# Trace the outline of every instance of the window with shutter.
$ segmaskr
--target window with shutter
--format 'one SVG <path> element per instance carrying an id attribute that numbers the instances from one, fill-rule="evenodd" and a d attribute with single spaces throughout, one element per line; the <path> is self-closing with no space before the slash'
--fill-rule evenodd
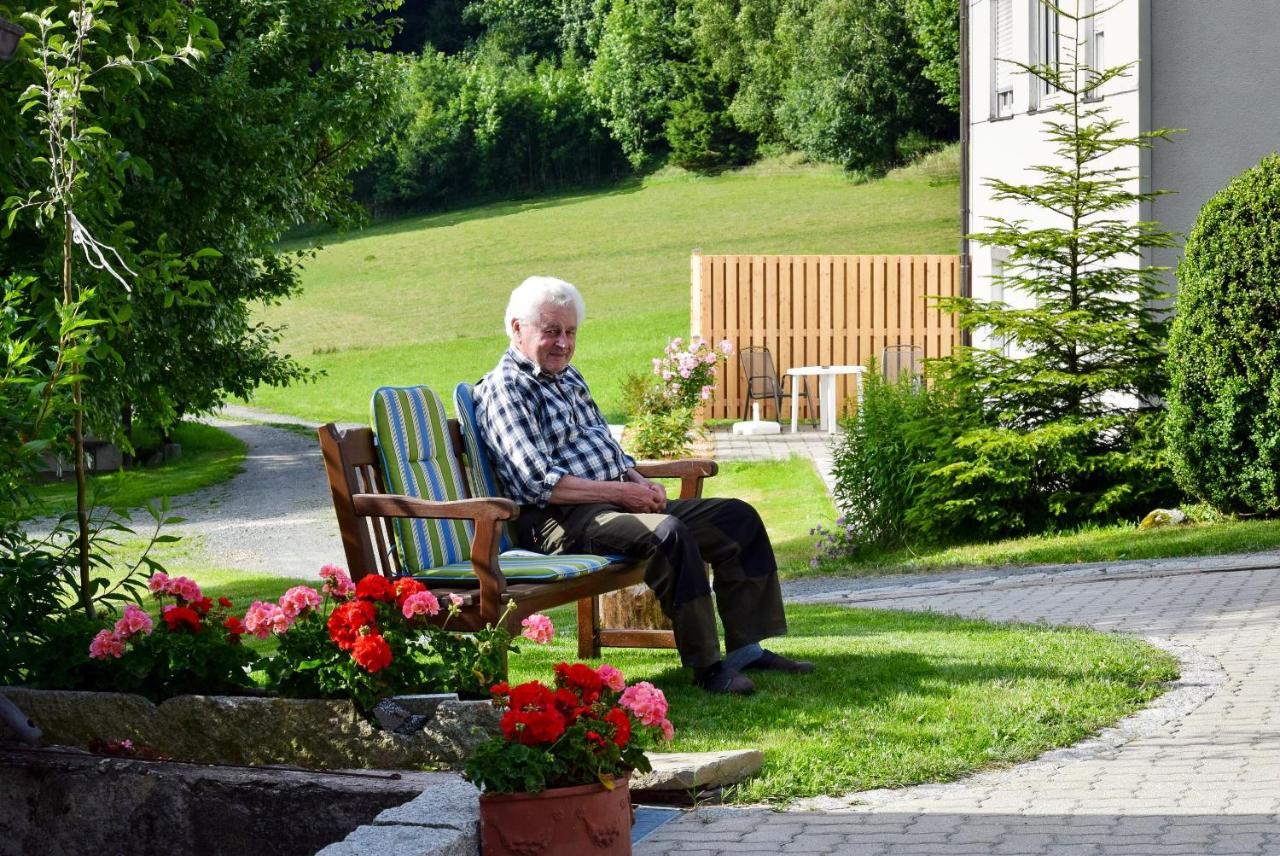
<path id="1" fill-rule="evenodd" d="M 1013 112 L 1013 77 L 1017 67 L 1007 60 L 1014 59 L 1013 45 L 1013 33 L 1012 0 L 992 0 L 992 78 L 993 82 L 992 109 L 993 119 L 1011 116 Z"/>
<path id="2" fill-rule="evenodd" d="M 1039 34 L 1037 62 L 1050 67 L 1055 70 L 1061 70 L 1061 49 L 1059 13 L 1052 5 L 1040 3 Z M 1041 80 L 1041 94 L 1051 94 L 1057 90 L 1048 80 Z"/>

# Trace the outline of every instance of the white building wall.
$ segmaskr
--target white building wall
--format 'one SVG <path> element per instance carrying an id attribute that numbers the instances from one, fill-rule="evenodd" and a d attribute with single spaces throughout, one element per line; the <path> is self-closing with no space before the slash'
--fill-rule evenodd
<path id="1" fill-rule="evenodd" d="M 991 217 L 1026 220 L 1031 227 L 1049 225 L 1051 215 L 1012 202 L 995 200 L 988 183 L 992 179 L 1025 183 L 1035 182 L 1038 175 L 1029 168 L 1036 164 L 1061 163 L 1046 135 L 1045 120 L 1057 115 L 1036 110 L 1062 96 L 1043 96 L 1038 92 L 1039 82 L 1019 70 L 1016 79 L 1012 117 L 995 119 L 991 114 L 993 84 L 992 51 L 992 0 L 968 0 L 970 7 L 970 174 L 969 200 L 971 233 L 985 230 Z M 1121 0 L 1098 15 L 1094 23 L 1104 33 L 1102 62 L 1107 66 L 1138 62 L 1143 5 L 1142 0 Z M 973 296 L 980 299 L 1001 299 L 1015 306 L 1028 306 L 1031 301 L 1027 295 L 1001 293 L 990 277 L 994 266 L 999 264 L 1003 251 L 971 241 Z M 1143 113 L 1136 68 L 1129 76 L 1109 83 L 1098 105 L 1107 107 L 1110 116 L 1126 121 L 1126 130 L 1137 131 Z M 1038 0 L 1012 0 L 1014 43 L 1020 62 L 1031 62 L 1034 41 L 1034 16 L 1039 6 Z M 1138 153 L 1124 153 L 1136 175 L 1139 165 Z M 977 346 L 991 346 L 978 332 L 973 339 Z M 1063 35 L 1068 36 L 1069 22 L 1063 21 Z M 1131 217 L 1139 217 L 1136 205 Z"/>
<path id="2" fill-rule="evenodd" d="M 1280 60 L 1276 56 L 1280 38 L 1280 3 L 1275 0 L 1234 0 L 1209 4 L 1200 0 L 1155 0 L 1151 4 L 1150 127 L 1186 128 L 1171 144 L 1158 144 L 1151 153 L 1151 187 L 1176 191 L 1153 202 L 1150 215 L 1171 231 L 1188 233 L 1204 203 L 1234 177 L 1280 147 Z M 1181 248 L 1152 252 L 1154 264 L 1175 267 L 1182 255 Z"/>

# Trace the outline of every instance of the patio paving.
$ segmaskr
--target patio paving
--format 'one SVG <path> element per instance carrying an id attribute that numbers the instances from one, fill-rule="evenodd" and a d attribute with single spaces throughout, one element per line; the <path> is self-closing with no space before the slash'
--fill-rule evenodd
<path id="1" fill-rule="evenodd" d="M 866 607 L 938 611 L 988 619 L 1042 622 L 1138 634 L 1176 652 L 1183 664 L 1183 679 L 1148 715 L 1139 714 L 1101 738 L 1005 771 L 980 774 L 950 785 L 928 785 L 817 800 L 783 813 L 761 808 L 698 808 L 652 833 L 635 848 L 637 856 L 676 853 L 692 856 L 755 853 L 941 854 L 1095 854 L 1280 854 L 1280 671 L 1274 660 L 1280 640 L 1280 561 L 1261 569 L 1256 562 L 1191 560 L 1128 564 L 1125 574 L 1086 572 L 1039 576 L 1006 576 L 977 585 L 968 579 L 921 587 L 899 581 L 895 586 L 817 593 L 802 599 Z"/>

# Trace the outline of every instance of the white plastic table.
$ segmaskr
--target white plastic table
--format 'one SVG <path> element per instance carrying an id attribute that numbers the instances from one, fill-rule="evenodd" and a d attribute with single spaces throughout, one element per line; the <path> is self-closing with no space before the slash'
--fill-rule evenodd
<path id="1" fill-rule="evenodd" d="M 804 366 L 788 369 L 786 374 L 796 377 L 817 376 L 819 381 L 820 417 L 820 427 L 831 434 L 835 433 L 837 420 L 835 386 L 836 377 L 842 375 L 857 375 L 856 389 L 858 402 L 862 397 L 862 376 L 866 370 L 862 365 L 827 365 L 825 366 Z M 791 432 L 796 432 L 798 428 L 798 396 L 793 382 L 791 401 Z"/>

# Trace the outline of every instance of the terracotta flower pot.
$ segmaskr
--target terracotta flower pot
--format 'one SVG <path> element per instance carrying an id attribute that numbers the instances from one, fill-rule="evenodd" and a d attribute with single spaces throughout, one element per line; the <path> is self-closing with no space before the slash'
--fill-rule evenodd
<path id="1" fill-rule="evenodd" d="M 480 795 L 480 809 L 482 856 L 558 856 L 562 854 L 584 854 L 630 856 L 632 816 L 628 775 L 614 778 L 614 787 L 611 791 L 599 784 L 550 789 L 542 792 Z"/>

